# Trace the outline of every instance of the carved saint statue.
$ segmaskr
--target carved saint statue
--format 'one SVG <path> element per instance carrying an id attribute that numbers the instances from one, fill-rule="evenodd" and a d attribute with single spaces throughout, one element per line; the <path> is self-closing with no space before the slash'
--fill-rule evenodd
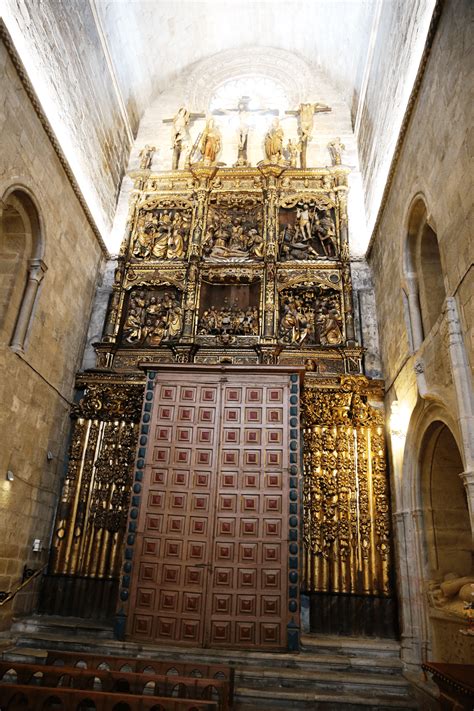
<path id="1" fill-rule="evenodd" d="M 289 157 L 290 166 L 296 168 L 297 166 L 298 158 L 301 152 L 301 142 L 296 143 L 289 139 L 286 150 Z"/>
<path id="2" fill-rule="evenodd" d="M 339 136 L 332 141 L 328 143 L 328 148 L 331 156 L 332 162 L 334 166 L 342 164 L 341 163 L 342 152 L 345 150 L 345 146 L 341 142 Z"/>
<path id="3" fill-rule="evenodd" d="M 267 160 L 273 163 L 281 163 L 283 158 L 282 154 L 283 150 L 283 142 L 284 134 L 279 121 L 278 117 L 273 119 L 273 120 L 270 128 L 265 136 L 265 152 Z"/>
<path id="4" fill-rule="evenodd" d="M 156 148 L 147 144 L 139 153 L 140 161 L 140 170 L 150 170 L 152 162 L 154 153 Z"/>
<path id="5" fill-rule="evenodd" d="M 184 107 L 180 107 L 172 119 L 164 119 L 162 123 L 168 123 L 172 122 L 173 126 L 172 133 L 172 148 L 173 152 L 172 163 L 172 170 L 177 170 L 179 167 L 179 163 L 182 152 L 187 147 L 189 140 L 189 126 L 190 122 L 197 118 L 204 118 L 204 113 L 192 113 Z M 186 163 L 184 168 L 187 168 Z"/>
<path id="6" fill-rule="evenodd" d="M 199 148 L 205 165 L 211 165 L 215 164 L 217 156 L 221 148 L 221 134 L 216 126 L 213 118 L 208 118 L 200 140 Z"/>

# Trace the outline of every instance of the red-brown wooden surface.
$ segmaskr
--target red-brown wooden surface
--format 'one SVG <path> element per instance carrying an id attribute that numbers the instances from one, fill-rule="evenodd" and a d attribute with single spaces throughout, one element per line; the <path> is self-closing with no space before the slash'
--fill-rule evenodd
<path id="1" fill-rule="evenodd" d="M 288 556 L 288 441 L 289 375 L 276 372 L 271 374 L 179 372 L 168 373 L 158 371 L 135 550 L 127 633 L 136 639 L 192 645 L 282 649 L 286 647 Z"/>

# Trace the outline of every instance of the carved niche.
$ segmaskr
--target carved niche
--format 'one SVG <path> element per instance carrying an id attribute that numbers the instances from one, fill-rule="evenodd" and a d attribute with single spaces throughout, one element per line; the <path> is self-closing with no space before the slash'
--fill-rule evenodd
<path id="1" fill-rule="evenodd" d="M 182 292 L 175 287 L 160 286 L 151 288 L 136 288 L 129 291 L 122 329 L 121 344 L 125 346 L 137 347 L 138 346 L 157 347 L 166 342 L 176 342 L 181 334 L 183 323 Z"/>
<path id="2" fill-rule="evenodd" d="M 165 200 L 161 198 L 147 198 L 139 207 L 131 250 L 131 255 L 133 259 L 142 261 L 147 260 L 173 260 L 182 259 L 186 257 L 192 222 L 192 205 L 187 199 L 181 199 Z"/>
<path id="3" fill-rule="evenodd" d="M 222 195 L 211 199 L 208 210 L 206 230 L 203 240 L 203 255 L 205 259 L 215 262 L 242 262 L 254 260 L 262 260 L 265 255 L 263 232 L 263 212 L 261 203 L 257 196 L 249 195 Z"/>
<path id="4" fill-rule="evenodd" d="M 284 198 L 280 201 L 279 220 L 279 258 L 282 262 L 298 260 L 338 259 L 340 254 L 336 207 L 335 203 L 328 196 L 322 196 L 315 198 L 303 194 Z"/>

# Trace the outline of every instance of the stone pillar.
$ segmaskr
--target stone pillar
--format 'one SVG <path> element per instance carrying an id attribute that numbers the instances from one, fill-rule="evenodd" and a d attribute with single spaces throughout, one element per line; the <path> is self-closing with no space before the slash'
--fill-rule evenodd
<path id="1" fill-rule="evenodd" d="M 455 389 L 458 411 L 458 424 L 461 432 L 465 471 L 461 476 L 465 485 L 470 515 L 471 531 L 474 531 L 474 484 L 473 480 L 474 458 L 474 401 L 472 377 L 468 361 L 455 297 L 447 297 L 444 308 L 446 316 L 448 331 L 448 350 L 452 376 Z"/>
<path id="2" fill-rule="evenodd" d="M 424 338 L 419 299 L 418 284 L 417 279 L 413 276 L 409 276 L 406 281 L 407 285 L 407 289 L 408 309 L 410 318 L 413 346 L 414 351 L 418 350 L 422 343 Z"/>
<path id="3" fill-rule="evenodd" d="M 31 259 L 28 264 L 28 278 L 26 287 L 21 304 L 11 344 L 11 348 L 16 352 L 23 352 L 26 337 L 32 314 L 39 286 L 48 268 L 41 259 Z"/>

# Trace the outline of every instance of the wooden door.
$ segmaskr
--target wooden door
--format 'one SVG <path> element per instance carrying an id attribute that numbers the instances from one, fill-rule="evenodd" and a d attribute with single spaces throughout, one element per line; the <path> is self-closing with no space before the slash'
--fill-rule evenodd
<path id="1" fill-rule="evenodd" d="M 281 649 L 287 647 L 287 626 L 289 619 L 288 581 L 289 457 L 289 374 L 279 373 L 255 376 L 241 371 L 226 374 L 188 370 L 157 373 L 144 473 L 142 501 L 138 516 L 127 631 L 131 637 L 143 640 L 186 645 Z"/>

